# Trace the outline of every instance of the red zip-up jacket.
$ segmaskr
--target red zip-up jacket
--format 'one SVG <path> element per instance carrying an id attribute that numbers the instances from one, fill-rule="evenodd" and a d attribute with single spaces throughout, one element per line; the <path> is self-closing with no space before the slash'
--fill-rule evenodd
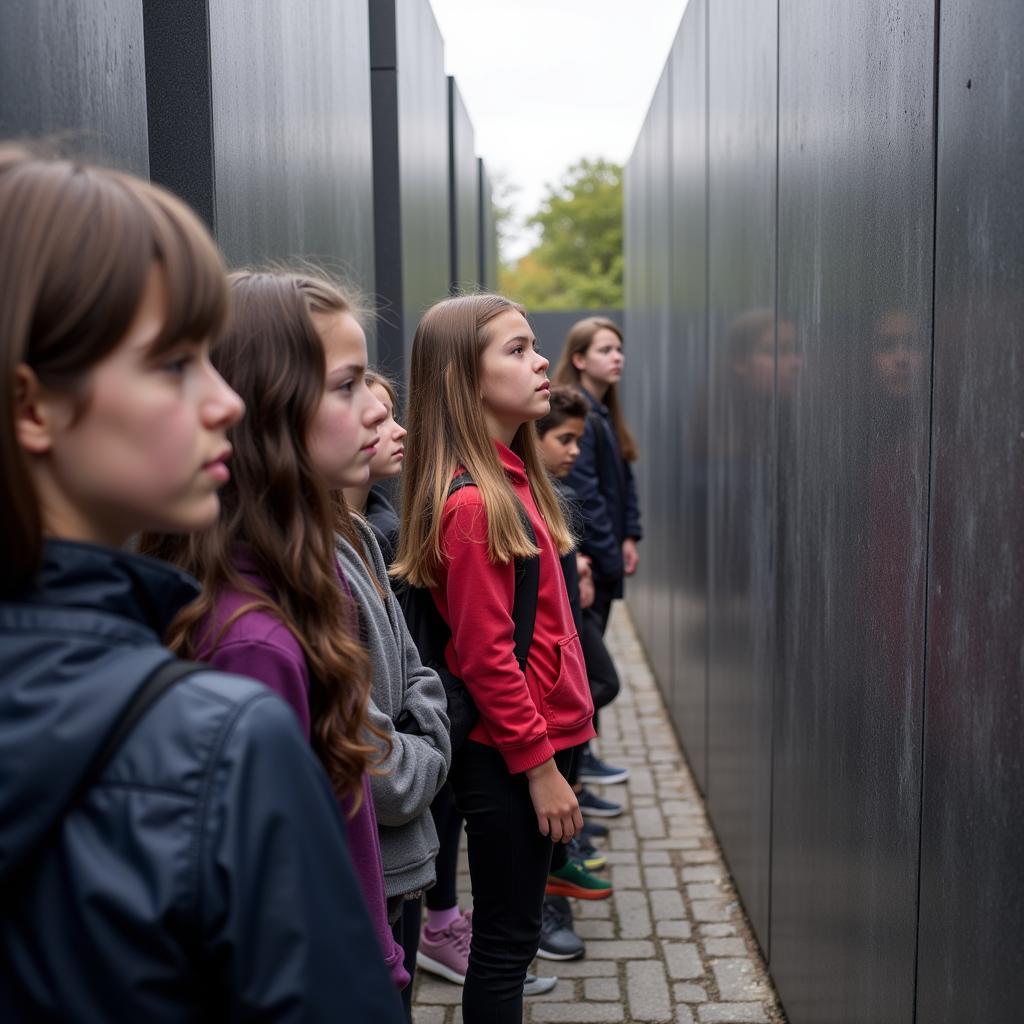
<path id="1" fill-rule="evenodd" d="M 582 650 L 568 600 L 558 552 L 532 497 L 523 462 L 507 447 L 495 441 L 497 452 L 510 484 L 529 515 L 540 550 L 538 601 L 533 640 L 524 675 L 515 658 L 512 612 L 514 597 L 514 562 L 497 566 L 488 560 L 486 511 L 478 488 L 462 488 L 449 497 L 442 512 L 441 538 L 444 561 L 432 597 L 453 634 L 445 652 L 448 669 L 463 680 L 481 713 L 469 739 L 497 748 L 511 773 L 523 772 L 544 762 L 556 752 L 593 738 L 593 709 Z"/>

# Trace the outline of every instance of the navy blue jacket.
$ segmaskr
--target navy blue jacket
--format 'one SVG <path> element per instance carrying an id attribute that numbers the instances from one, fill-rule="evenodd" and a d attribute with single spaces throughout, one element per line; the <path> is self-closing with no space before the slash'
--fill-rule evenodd
<path id="1" fill-rule="evenodd" d="M 287 705 L 258 682 L 202 669 L 176 683 L 142 718 L 94 783 L 80 798 L 76 791 L 117 718 L 152 669 L 170 657 L 158 641 L 173 615 L 198 592 L 190 577 L 162 563 L 115 550 L 61 541 L 48 543 L 36 589 L 19 602 L 0 602 L 0 1021 L 193 1023 L 199 1021 L 402 1022 L 404 1018 L 349 860 L 344 827 L 333 793 Z"/>
<path id="2" fill-rule="evenodd" d="M 616 434 L 607 407 L 580 386 L 591 407 L 580 443 L 580 454 L 564 481 L 574 492 L 582 510 L 583 528 L 581 550 L 591 558 L 595 581 L 619 584 L 623 578 L 622 543 L 626 538 L 641 539 L 642 532 L 634 478 L 630 464 L 623 459 Z"/>

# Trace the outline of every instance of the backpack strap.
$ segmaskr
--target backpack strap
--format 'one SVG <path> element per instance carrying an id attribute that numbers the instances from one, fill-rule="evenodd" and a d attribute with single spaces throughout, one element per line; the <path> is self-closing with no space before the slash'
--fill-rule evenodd
<path id="1" fill-rule="evenodd" d="M 515 571 L 515 587 L 512 614 L 514 625 L 514 646 L 516 659 L 521 669 L 525 670 L 526 663 L 533 640 L 539 592 L 539 556 L 514 559 Z M 448 491 L 448 497 L 467 486 L 476 486 L 475 482 L 467 471 L 451 480 Z M 536 546 L 537 541 L 535 532 L 524 507 L 517 499 L 519 514 L 526 533 L 531 543 Z"/>
<path id="2" fill-rule="evenodd" d="M 81 794 L 87 791 L 100 775 L 113 756 L 137 724 L 166 691 L 181 679 L 205 667 L 199 663 L 172 658 L 163 662 L 151 671 L 116 721 L 98 754 L 83 777 L 80 787 Z"/>

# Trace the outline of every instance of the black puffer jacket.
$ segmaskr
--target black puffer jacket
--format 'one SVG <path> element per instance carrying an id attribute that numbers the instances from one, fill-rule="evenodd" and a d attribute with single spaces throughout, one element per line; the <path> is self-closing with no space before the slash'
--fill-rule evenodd
<path id="1" fill-rule="evenodd" d="M 302 1021 L 401 1022 L 403 1017 L 348 858 L 344 828 L 332 792 L 287 706 L 258 682 L 202 670 L 179 681 L 148 711 L 83 798 L 75 800 L 76 788 L 123 708 L 151 670 L 169 656 L 157 641 L 170 619 L 196 593 L 192 579 L 163 563 L 91 545 L 50 542 L 37 589 L 18 603 L 0 603 L 0 1021 L 9 1022 L 79 1021 L 84 1022 Z"/>

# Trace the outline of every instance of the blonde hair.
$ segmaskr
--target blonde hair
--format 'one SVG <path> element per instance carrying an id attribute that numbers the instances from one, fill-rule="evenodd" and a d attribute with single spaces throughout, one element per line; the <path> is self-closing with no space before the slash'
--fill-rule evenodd
<path id="1" fill-rule="evenodd" d="M 551 377 L 555 384 L 582 388 L 581 371 L 572 363 L 572 357 L 577 354 L 585 354 L 599 330 L 610 330 L 624 343 L 622 331 L 613 320 L 603 317 L 589 317 L 575 323 L 568 332 L 559 361 Z M 616 384 L 611 384 L 602 400 L 609 412 L 623 459 L 631 462 L 637 460 L 638 454 L 636 442 L 623 417 Z"/>
<path id="2" fill-rule="evenodd" d="M 392 574 L 416 586 L 433 587 L 442 564 L 441 517 L 451 480 L 459 467 L 471 474 L 484 505 L 488 527 L 488 557 L 493 564 L 505 564 L 517 557 L 530 557 L 539 553 L 523 527 L 518 499 L 508 481 L 487 428 L 480 393 L 480 358 L 490 339 L 488 325 L 503 312 L 514 311 L 525 315 L 524 308 L 502 296 L 487 293 L 450 298 L 433 305 L 420 321 L 413 339 L 406 427 L 409 431 L 403 475 L 401 540 Z M 573 548 L 573 540 L 541 460 L 533 422 L 526 422 L 518 428 L 510 447 L 524 462 L 532 496 L 561 555 Z"/>

